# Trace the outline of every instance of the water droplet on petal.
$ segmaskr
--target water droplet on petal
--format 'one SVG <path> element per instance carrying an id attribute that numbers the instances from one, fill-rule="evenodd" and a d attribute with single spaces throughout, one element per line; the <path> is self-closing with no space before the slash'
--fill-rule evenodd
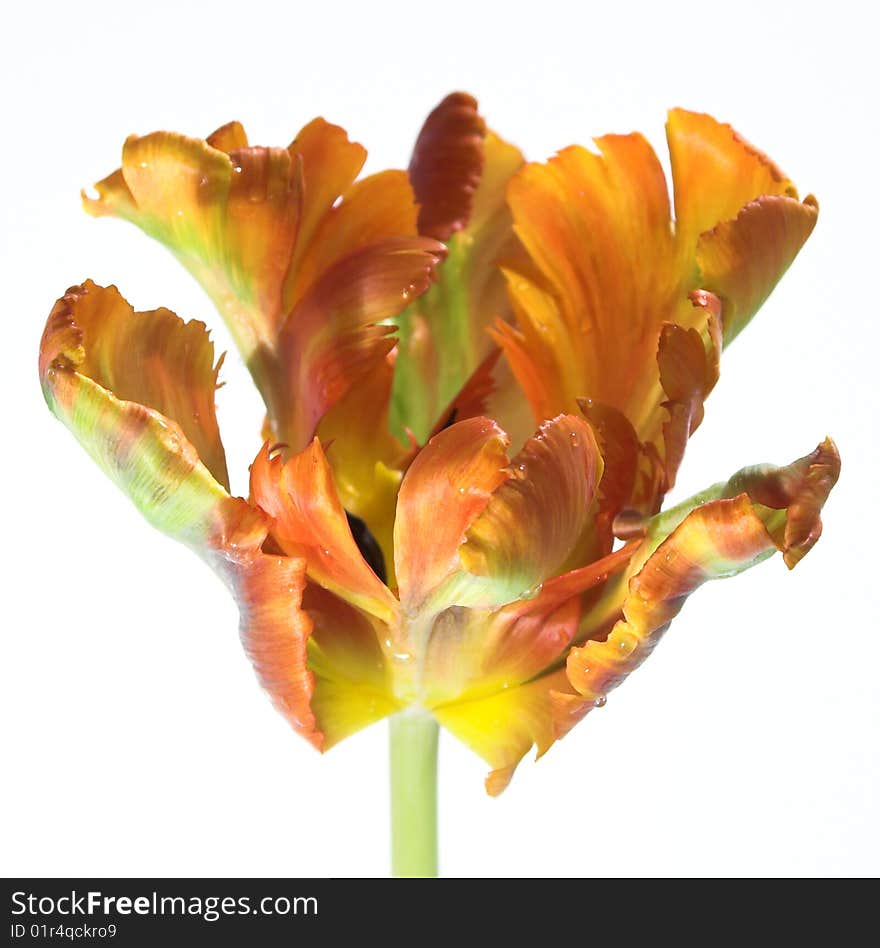
<path id="1" fill-rule="evenodd" d="M 607 702 L 607 698 L 603 695 L 597 697 L 594 701 L 594 707 L 599 708 L 604 707 Z"/>

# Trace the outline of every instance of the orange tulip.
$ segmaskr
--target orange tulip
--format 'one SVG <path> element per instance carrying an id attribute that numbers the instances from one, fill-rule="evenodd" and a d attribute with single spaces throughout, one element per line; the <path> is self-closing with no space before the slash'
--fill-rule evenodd
<path id="1" fill-rule="evenodd" d="M 734 575 L 779 550 L 792 568 L 820 537 L 820 510 L 839 474 L 839 458 L 831 440 L 786 467 L 750 467 L 670 510 L 660 511 L 717 377 L 721 350 L 747 323 L 795 257 L 817 220 L 816 200 L 799 201 L 792 183 L 762 154 L 710 117 L 674 110 L 668 124 L 675 216 L 657 157 L 640 135 L 606 136 L 591 150 L 569 147 L 545 164 L 525 164 L 518 151 L 487 130 L 472 98 L 455 93 L 435 108 L 419 136 L 409 173 L 391 171 L 356 181 L 366 153 L 320 118 L 306 126 L 287 149 L 253 148 L 236 122 L 201 141 L 162 132 L 126 141 L 121 168 L 99 183 L 87 210 L 129 220 L 170 248 L 214 299 L 267 404 L 266 443 L 252 465 L 249 499 L 231 497 L 213 398 L 220 366 L 202 323 L 184 323 L 166 309 L 136 314 L 115 289 L 87 282 L 66 292 L 53 309 L 41 345 L 40 374 L 48 405 L 154 525 L 192 547 L 224 577 L 240 604 L 242 641 L 263 686 L 295 729 L 322 751 L 378 719 L 392 716 L 396 872 L 415 875 L 435 872 L 433 762 L 439 723 L 489 762 L 488 791 L 499 794 L 530 747 L 543 754 L 646 658 L 692 591 L 708 580 Z"/>

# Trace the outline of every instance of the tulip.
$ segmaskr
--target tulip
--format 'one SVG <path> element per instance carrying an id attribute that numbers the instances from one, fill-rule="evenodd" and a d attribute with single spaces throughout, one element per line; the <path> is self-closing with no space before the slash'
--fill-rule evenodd
<path id="1" fill-rule="evenodd" d="M 201 140 L 162 132 L 126 141 L 121 168 L 99 183 L 87 211 L 126 219 L 170 248 L 214 300 L 266 404 L 265 443 L 251 466 L 249 498 L 232 497 L 214 403 L 220 365 L 203 323 L 183 321 L 167 309 L 136 313 L 116 289 L 86 282 L 61 296 L 49 317 L 40 348 L 40 378 L 49 407 L 154 526 L 196 551 L 226 582 L 240 607 L 242 643 L 262 685 L 293 728 L 322 752 L 378 719 L 391 718 L 393 868 L 397 875 L 436 874 L 436 747 L 440 725 L 487 760 L 489 794 L 500 794 L 531 747 L 542 756 L 649 655 L 690 594 L 707 581 L 734 575 L 779 551 L 790 569 L 812 548 L 821 533 L 820 511 L 839 474 L 839 455 L 830 439 L 791 465 L 748 467 L 672 508 L 661 509 L 718 375 L 721 351 L 748 323 L 811 233 L 818 211 L 771 161 L 714 118 L 678 110 L 668 117 L 674 216 L 657 156 L 640 135 L 606 136 L 591 150 L 570 146 L 545 163 L 525 163 L 519 151 L 488 130 L 473 98 L 457 92 L 434 109 L 419 135 L 408 172 L 390 171 L 357 180 L 366 153 L 340 129 L 316 118 L 285 148 L 253 148 L 236 122 Z"/>

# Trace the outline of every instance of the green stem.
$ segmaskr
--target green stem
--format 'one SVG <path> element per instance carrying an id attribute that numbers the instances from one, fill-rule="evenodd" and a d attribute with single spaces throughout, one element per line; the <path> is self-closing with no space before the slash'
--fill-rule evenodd
<path id="1" fill-rule="evenodd" d="M 392 872 L 395 877 L 437 877 L 437 764 L 438 726 L 433 717 L 422 709 L 412 707 L 393 716 L 390 721 L 391 806 L 392 842 Z"/>

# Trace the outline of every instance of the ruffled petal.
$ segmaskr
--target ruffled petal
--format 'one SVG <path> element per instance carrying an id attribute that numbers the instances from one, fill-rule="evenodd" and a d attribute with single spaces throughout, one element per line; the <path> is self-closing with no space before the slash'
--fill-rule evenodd
<path id="1" fill-rule="evenodd" d="M 809 195 L 802 203 L 791 197 L 766 195 L 757 198 L 744 206 L 733 220 L 724 221 L 701 235 L 697 247 L 697 261 L 701 276 L 701 285 L 719 295 L 723 303 L 724 339 L 727 344 L 740 332 L 765 301 L 779 280 L 789 267 L 812 232 L 818 217 L 818 203 Z"/>
<path id="2" fill-rule="evenodd" d="M 443 421 L 459 392 L 493 350 L 487 330 L 496 317 L 510 312 L 498 263 L 517 254 L 518 244 L 513 234 L 511 217 L 504 198 L 507 182 L 523 161 L 518 150 L 487 131 L 473 98 L 457 93 L 445 100 L 428 119 L 416 147 L 410 172 L 420 207 L 419 231 L 448 241 L 448 257 L 438 270 L 436 284 L 400 317 L 400 342 L 395 374 L 391 422 L 399 437 L 410 431 L 423 444 Z"/>
<path id="3" fill-rule="evenodd" d="M 284 315 L 281 292 L 299 227 L 303 183 L 286 149 L 241 148 L 228 153 L 201 140 L 161 131 L 143 137 L 132 136 L 124 144 L 121 169 L 97 184 L 98 199 L 83 198 L 85 209 L 95 216 L 113 215 L 130 221 L 167 246 L 202 284 L 223 315 L 245 360 L 252 363 L 263 347 L 271 347 L 275 330 Z M 220 132 L 220 145 L 231 144 L 232 134 Z M 257 365 L 258 384 L 267 385 Z"/>
<path id="4" fill-rule="evenodd" d="M 693 304 L 706 313 L 705 322 L 697 328 L 686 329 L 674 323 L 666 323 L 661 330 L 657 355 L 661 387 L 667 398 L 661 405 L 669 417 L 663 424 L 663 468 L 664 476 L 661 488 L 664 493 L 672 489 L 688 440 L 703 420 L 705 400 L 718 381 L 722 343 L 721 306 L 717 298 L 700 290 L 691 295 Z"/>
<path id="5" fill-rule="evenodd" d="M 251 467 L 251 492 L 254 502 L 274 519 L 272 534 L 287 555 L 305 558 L 310 579 L 358 608 L 387 622 L 392 620 L 397 611 L 394 597 L 365 561 L 356 543 L 334 485 L 330 468 L 319 441 L 315 439 L 308 448 L 284 462 L 280 456 L 271 454 L 268 445 L 264 446 Z"/>
<path id="6" fill-rule="evenodd" d="M 719 222 L 732 220 L 745 205 L 761 195 L 785 195 L 797 199 L 797 192 L 793 184 L 775 164 L 728 125 L 717 121 L 709 115 L 678 109 L 669 111 L 666 129 L 672 169 L 677 237 L 686 253 L 690 254 L 700 234 L 715 227 Z"/>
<path id="7" fill-rule="evenodd" d="M 275 401 L 273 424 L 279 436 L 293 452 L 302 449 L 312 437 L 321 418 L 368 374 L 378 369 L 393 346 L 392 327 L 386 323 L 429 286 L 433 269 L 442 257 L 445 249 L 430 238 L 402 237 L 371 244 L 341 259 L 314 283 L 286 319 L 278 340 L 283 388 Z"/>
<path id="8" fill-rule="evenodd" d="M 477 101 L 467 93 L 455 92 L 446 97 L 428 116 L 417 139 L 409 167 L 409 174 L 419 206 L 419 233 L 444 242 L 466 225 L 471 215 L 475 192 L 480 182 L 483 165 L 483 140 L 486 133 L 485 122 L 479 114 Z"/>
<path id="9" fill-rule="evenodd" d="M 324 736 L 317 724 L 312 704 L 316 680 L 308 665 L 308 644 L 313 622 L 301 606 L 303 593 L 306 586 L 305 560 L 262 553 L 269 525 L 262 516 L 260 527 L 246 538 L 231 531 L 208 560 L 219 573 L 225 577 L 238 604 L 241 616 L 240 633 L 242 643 L 262 686 L 268 693 L 276 709 L 286 718 L 293 728 L 318 749 L 323 749 Z M 251 516 L 254 511 L 241 500 L 236 500 L 240 511 L 246 509 Z"/>
<path id="10" fill-rule="evenodd" d="M 397 498 L 407 450 L 387 429 L 388 408 L 391 396 L 394 350 L 387 358 L 329 410 L 320 423 L 317 435 L 324 445 L 341 503 L 346 510 L 364 521 L 381 548 L 386 569 L 388 586 L 394 588 L 393 530 Z"/>
<path id="11" fill-rule="evenodd" d="M 398 497 L 397 514 L 394 530 L 394 553 L 400 600 L 406 614 L 415 613 L 435 590 L 460 566 L 459 551 L 467 530 L 487 505 L 492 494 L 509 476 L 505 434 L 491 419 L 475 418 L 452 425 L 431 440 L 417 456 L 404 477 Z"/>
<path id="12" fill-rule="evenodd" d="M 596 638 L 570 651 L 567 662 L 568 678 L 582 699 L 559 700 L 559 729 L 563 732 L 594 706 L 602 706 L 606 695 L 646 658 L 682 607 L 687 597 L 706 581 L 732 576 L 767 558 L 779 548 L 792 567 L 815 542 L 821 531 L 820 510 L 839 474 L 839 458 L 832 442 L 826 440 L 815 452 L 783 468 L 768 466 L 748 469 L 655 518 L 647 525 L 647 538 L 634 564 L 621 606 L 622 616 L 605 638 Z"/>
<path id="13" fill-rule="evenodd" d="M 572 691 L 563 668 L 519 687 L 501 691 L 486 697 L 464 702 L 458 702 L 433 709 L 433 714 L 442 725 L 489 763 L 493 769 L 486 779 L 486 788 L 489 795 L 496 796 L 506 788 L 519 761 L 535 744 L 539 757 L 546 752 L 555 740 L 554 693 L 568 693 Z"/>
<path id="14" fill-rule="evenodd" d="M 247 148 L 249 144 L 245 130 L 240 122 L 232 121 L 222 126 L 206 137 L 206 143 L 212 147 L 228 154 L 236 150 Z"/>
<path id="15" fill-rule="evenodd" d="M 344 193 L 344 201 L 326 208 L 311 240 L 304 248 L 291 273 L 292 277 L 285 300 L 287 311 L 293 309 L 311 285 L 336 262 L 370 245 L 405 235 L 416 235 L 417 208 L 410 183 L 404 171 L 389 170 L 373 175 L 351 185 Z"/>
<path id="16" fill-rule="evenodd" d="M 498 321 L 492 331 L 539 422 L 586 400 L 625 419 L 648 454 L 657 454 L 660 494 L 672 484 L 687 438 L 699 421 L 719 343 L 687 298 L 700 288 L 721 296 L 725 342 L 731 339 L 758 308 L 805 241 L 815 220 L 815 201 L 797 202 L 793 184 L 768 160 L 728 127 L 707 116 L 675 109 L 667 126 L 674 182 L 675 220 L 673 225 L 663 173 L 654 152 L 640 135 L 612 135 L 596 140 L 597 153 L 573 145 L 543 164 L 528 164 L 512 178 L 508 192 L 516 230 L 533 264 L 506 267 L 508 290 L 516 318 L 515 326 Z M 706 378 L 694 336 L 690 329 L 704 337 L 708 365 Z M 660 496 L 646 494 L 643 506 L 655 509 Z"/>
<path id="17" fill-rule="evenodd" d="M 602 469 L 601 457 L 591 429 L 583 419 L 575 416 L 560 416 L 543 425 L 511 463 L 512 476 L 497 488 L 483 511 L 471 524 L 459 552 L 462 570 L 450 597 L 455 604 L 484 607 L 501 605 L 535 593 L 539 586 L 563 567 L 587 527 Z"/>
<path id="18" fill-rule="evenodd" d="M 427 274 L 444 252 L 441 244 L 416 236 L 416 209 L 411 188 L 403 172 L 387 172 L 354 184 L 367 153 L 341 129 L 317 118 L 303 129 L 288 149 L 251 147 L 238 123 L 229 123 L 204 141 L 164 132 L 128 139 L 123 150 L 122 167 L 97 185 L 97 199 L 83 198 L 89 213 L 125 218 L 168 246 L 202 284 L 223 315 L 265 401 L 274 433 L 295 451 L 306 447 L 322 414 L 383 359 L 391 343 L 374 323 L 393 317 L 430 284 Z M 315 373 L 304 388 L 301 375 Z"/>
<path id="19" fill-rule="evenodd" d="M 305 561 L 263 553 L 269 522 L 261 511 L 230 495 L 202 462 L 190 435 L 215 451 L 219 445 L 208 432 L 214 422 L 213 395 L 216 379 L 211 345 L 201 323 L 185 324 L 167 310 L 135 314 L 115 288 L 102 288 L 90 282 L 72 289 L 56 303 L 45 329 L 40 350 L 40 376 L 47 404 L 109 477 L 125 492 L 150 523 L 200 554 L 229 585 L 240 607 L 242 641 L 264 687 L 291 724 L 317 747 L 321 740 L 310 708 L 313 680 L 307 666 L 306 649 L 311 623 L 299 607 L 305 580 Z M 161 372 L 153 370 L 145 345 L 165 355 Z"/>
<path id="20" fill-rule="evenodd" d="M 673 319 L 683 295 L 681 275 L 676 263 L 666 184 L 657 156 L 641 135 L 610 135 L 596 140 L 598 154 L 576 146 L 566 148 L 545 164 L 528 164 L 512 179 L 508 192 L 516 231 L 537 268 L 539 280 L 515 267 L 508 271 L 509 291 L 513 296 L 520 336 L 502 329 L 499 341 L 507 352 L 540 420 L 539 413 L 576 410 L 576 399 L 585 397 L 623 411 L 640 433 L 643 405 L 656 386 L 655 339 L 662 321 Z"/>
<path id="21" fill-rule="evenodd" d="M 226 463 L 217 423 L 214 399 L 221 359 L 215 364 L 213 347 L 203 322 L 184 322 L 166 308 L 137 314 L 115 287 L 104 288 L 89 281 L 70 289 L 55 305 L 47 323 L 40 349 L 40 376 L 50 408 L 72 413 L 79 398 L 82 412 L 88 404 L 97 416 L 91 419 L 76 416 L 76 425 L 85 425 L 87 421 L 103 427 L 111 422 L 130 418 L 133 428 L 107 435 L 119 441 L 112 450 L 120 449 L 129 438 L 136 439 L 138 430 L 146 424 L 146 411 L 152 411 L 157 423 L 152 426 L 159 434 L 158 416 L 170 418 L 176 430 L 163 438 L 165 443 L 182 436 L 196 452 L 196 456 L 223 488 L 228 486 Z M 107 399 L 97 389 L 106 390 Z"/>
<path id="22" fill-rule="evenodd" d="M 301 129 L 287 150 L 302 182 L 302 199 L 294 256 L 285 285 L 284 298 L 285 313 L 303 291 L 298 285 L 298 263 L 307 252 L 325 216 L 330 212 L 337 200 L 348 192 L 364 164 L 367 156 L 366 149 L 360 144 L 350 141 L 344 129 L 317 117 Z"/>
<path id="23" fill-rule="evenodd" d="M 400 709 L 403 704 L 394 696 L 392 669 L 380 644 L 381 623 L 318 586 L 308 584 L 302 605 L 314 627 L 309 643 L 309 666 L 314 676 L 315 684 L 311 706 L 323 738 L 322 749 L 326 750 L 362 728 Z"/>

